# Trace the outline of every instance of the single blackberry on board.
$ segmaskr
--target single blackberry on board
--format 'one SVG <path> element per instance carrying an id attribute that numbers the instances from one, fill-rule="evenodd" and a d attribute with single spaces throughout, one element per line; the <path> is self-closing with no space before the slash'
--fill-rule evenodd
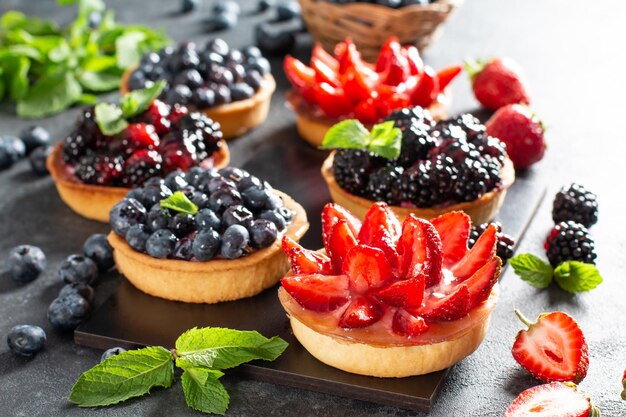
<path id="1" fill-rule="evenodd" d="M 515 243 L 514 239 L 509 235 L 502 232 L 502 225 L 498 222 L 494 222 L 497 229 L 497 244 L 496 255 L 501 258 L 502 262 L 505 263 L 513 256 Z M 473 247 L 480 236 L 486 230 L 490 223 L 484 223 L 479 225 L 472 227 L 468 242 L 469 249 Z"/>
<path id="2" fill-rule="evenodd" d="M 579 261 L 585 263 L 595 264 L 595 260 L 597 256 L 595 252 L 595 242 L 591 237 L 587 228 L 582 224 L 571 221 L 559 222 L 552 230 L 546 240 L 544 246 L 548 258 L 552 266 L 555 267 L 561 263 L 568 260 Z"/>
<path id="3" fill-rule="evenodd" d="M 355 149 L 338 149 L 335 154 L 333 162 L 333 173 L 336 181 L 341 187 L 352 194 L 363 195 L 368 182 L 368 177 L 371 172 L 383 165 L 384 158 L 378 157 L 363 150 Z"/>
<path id="4" fill-rule="evenodd" d="M 488 188 L 487 186 L 490 180 L 488 171 L 478 162 L 468 159 L 464 162 L 457 166 L 458 172 L 458 178 L 453 188 L 454 199 L 459 202 L 472 201 L 483 195 L 487 192 Z"/>
<path id="5" fill-rule="evenodd" d="M 383 201 L 391 205 L 395 205 L 399 204 L 398 181 L 404 170 L 402 167 L 392 165 L 388 165 L 378 169 L 370 174 L 366 189 L 367 198 L 376 201 Z"/>
<path id="6" fill-rule="evenodd" d="M 416 124 L 422 127 L 427 131 L 431 129 L 436 124 L 428 111 L 419 106 L 416 106 L 411 108 L 404 108 L 393 111 L 385 119 L 385 121 L 394 121 L 394 126 L 400 128 L 403 132 L 412 125 Z"/>
<path id="7" fill-rule="evenodd" d="M 597 196 L 578 183 L 572 183 L 560 189 L 556 195 L 553 204 L 552 216 L 555 223 L 570 220 L 581 224 L 588 228 L 597 222 L 598 218 L 598 207 Z"/>

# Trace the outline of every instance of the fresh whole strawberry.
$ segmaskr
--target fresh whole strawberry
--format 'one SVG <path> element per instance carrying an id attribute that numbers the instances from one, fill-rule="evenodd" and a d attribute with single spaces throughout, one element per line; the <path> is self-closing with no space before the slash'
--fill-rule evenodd
<path id="1" fill-rule="evenodd" d="M 525 78 L 519 65 L 514 61 L 509 58 L 494 58 L 485 63 L 473 61 L 466 62 L 466 68 L 470 76 L 474 93 L 478 101 L 485 107 L 492 110 L 496 110 L 510 104 L 529 104 L 530 100 L 528 95 Z"/>
<path id="2" fill-rule="evenodd" d="M 623 390 L 621 393 L 621 398 L 626 401 L 626 371 L 625 369 L 622 379 Z"/>
<path id="3" fill-rule="evenodd" d="M 489 120 L 486 124 L 486 131 L 487 135 L 498 138 L 506 144 L 508 156 L 513 162 L 516 169 L 526 169 L 543 158 L 545 152 L 546 146 L 544 135 L 545 128 L 539 118 L 526 106 L 514 104 L 506 106 L 498 110 Z"/>
<path id="4" fill-rule="evenodd" d="M 516 313 L 522 322 L 528 326 L 528 330 L 521 330 L 517 335 L 512 350 L 512 355 L 518 363 L 536 378 L 544 382 L 563 381 L 578 383 L 585 378 L 589 364 L 588 347 L 584 336 L 576 321 L 570 316 L 562 312 L 554 312 L 540 315 L 535 323 L 532 323 L 516 310 Z"/>
<path id="5" fill-rule="evenodd" d="M 535 386 L 524 391 L 514 400 L 505 413 L 503 417 L 599 417 L 600 413 L 597 408 L 593 406 L 589 398 L 584 395 L 577 390 L 575 385 L 570 383 L 555 382 L 547 384 Z"/>

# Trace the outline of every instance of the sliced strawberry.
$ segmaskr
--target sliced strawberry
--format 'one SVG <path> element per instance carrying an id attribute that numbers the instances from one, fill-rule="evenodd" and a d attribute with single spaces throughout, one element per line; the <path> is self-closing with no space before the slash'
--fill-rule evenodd
<path id="1" fill-rule="evenodd" d="M 322 82 L 314 85 L 315 100 L 322 111 L 328 116 L 332 118 L 337 118 L 348 114 L 352 111 L 353 107 L 351 100 L 347 98 L 342 88 L 336 88 L 326 82 Z"/>
<path id="2" fill-rule="evenodd" d="M 345 257 L 352 248 L 357 245 L 357 240 L 354 234 L 350 228 L 346 220 L 341 220 L 335 224 L 330 234 L 326 251 L 331 259 L 334 271 L 341 271 L 343 266 Z"/>
<path id="3" fill-rule="evenodd" d="M 363 296 L 358 296 L 360 297 L 353 298 L 341 317 L 338 324 L 343 328 L 359 328 L 366 327 L 378 321 L 383 315 L 383 310 L 377 303 Z"/>
<path id="4" fill-rule="evenodd" d="M 339 69 L 339 63 L 334 57 L 324 50 L 320 44 L 315 44 L 312 50 L 312 56 L 320 60 L 334 72 L 337 73 Z"/>
<path id="5" fill-rule="evenodd" d="M 357 49 L 355 44 L 349 39 L 338 45 L 335 49 L 336 57 L 339 63 L 338 74 L 344 74 L 350 69 L 355 69 L 360 70 L 364 65 L 361 59 L 361 56 Z"/>
<path id="6" fill-rule="evenodd" d="M 498 280 L 501 270 L 502 263 L 501 259 L 497 257 L 494 257 L 469 278 L 462 283 L 466 285 L 469 291 L 470 307 L 472 307 L 486 300 L 489 296 L 493 287 Z"/>
<path id="7" fill-rule="evenodd" d="M 405 310 L 399 309 L 394 315 L 392 323 L 392 330 L 397 334 L 410 337 L 412 336 L 416 336 L 428 330 L 428 325 L 422 317 L 413 315 Z"/>
<path id="8" fill-rule="evenodd" d="M 407 57 L 399 50 L 391 52 L 389 62 L 385 70 L 381 75 L 381 78 L 384 83 L 391 86 L 396 86 L 405 81 L 410 76 L 410 66 Z"/>
<path id="9" fill-rule="evenodd" d="M 386 71 L 391 62 L 392 56 L 395 52 L 399 52 L 401 48 L 398 38 L 391 36 L 385 43 L 380 50 L 379 55 L 375 64 L 375 68 L 376 72 L 381 73 Z"/>
<path id="10" fill-rule="evenodd" d="M 328 247 L 328 240 L 332 229 L 338 221 L 345 220 L 350 228 L 354 236 L 358 236 L 361 225 L 361 221 L 343 207 L 335 203 L 329 203 L 324 206 L 321 214 L 322 232 L 323 241 L 325 247 Z"/>
<path id="11" fill-rule="evenodd" d="M 414 46 L 410 46 L 403 49 L 403 51 L 408 60 L 411 75 L 419 75 L 423 72 L 424 65 L 419 53 L 418 49 Z"/>
<path id="12" fill-rule="evenodd" d="M 355 292 L 362 294 L 380 288 L 393 280 L 394 276 L 390 265 L 383 251 L 379 249 L 363 245 L 357 245 L 350 249 L 345 258 L 343 265 L 343 273 L 349 277 L 350 285 L 350 289 Z"/>
<path id="13" fill-rule="evenodd" d="M 559 382 L 540 385 L 532 387 L 524 391 L 516 398 L 505 412 L 504 417 L 527 417 L 531 416 L 542 417 L 589 417 L 600 416 L 599 412 L 591 403 L 588 397 L 577 391 L 576 386 L 572 384 L 567 384 Z"/>
<path id="14" fill-rule="evenodd" d="M 453 79 L 457 77 L 462 70 L 462 66 L 455 65 L 441 69 L 437 74 L 439 86 L 440 91 L 443 91 L 446 87 Z"/>
<path id="15" fill-rule="evenodd" d="M 517 335 L 512 350 L 513 357 L 518 363 L 536 378 L 544 382 L 561 381 L 571 381 L 578 384 L 586 376 L 589 363 L 588 352 L 588 347 L 584 336 L 576 321 L 570 316 L 562 312 L 556 312 L 540 315 L 535 323 L 531 323 L 516 310 L 516 313 L 522 322 L 528 326 L 528 330 L 521 330 Z"/>
<path id="16" fill-rule="evenodd" d="M 354 110 L 354 115 L 358 120 L 364 124 L 374 124 L 380 119 L 374 105 L 374 98 L 370 97 L 364 100 L 363 100 L 357 104 Z"/>
<path id="17" fill-rule="evenodd" d="M 422 107 L 427 107 L 436 101 L 440 91 L 438 80 L 434 71 L 430 66 L 425 66 L 423 71 L 414 89 L 412 90 L 410 98 L 413 105 L 418 105 Z"/>
<path id="18" fill-rule="evenodd" d="M 344 91 L 347 97 L 351 99 L 355 103 L 361 102 L 361 101 L 371 97 L 376 83 L 378 75 L 370 70 L 368 71 L 374 75 L 368 77 L 364 72 L 353 67 L 349 67 L 342 76 L 342 82 Z"/>
<path id="19" fill-rule="evenodd" d="M 398 237 L 392 237 L 389 232 L 384 226 L 380 225 L 377 229 L 370 231 L 370 236 L 369 243 L 365 242 L 361 242 L 373 247 L 381 249 L 385 254 L 389 263 L 394 271 L 398 271 L 398 266 L 399 258 L 396 247 L 397 247 Z"/>
<path id="20" fill-rule="evenodd" d="M 464 280 L 471 276 L 491 259 L 495 255 L 497 242 L 497 230 L 495 224 L 490 224 L 483 234 L 479 238 L 474 245 L 458 263 L 451 268 L 451 270 L 456 278 L 460 280 Z"/>
<path id="21" fill-rule="evenodd" d="M 425 283 L 423 275 L 418 275 L 417 277 L 398 281 L 381 289 L 375 293 L 375 297 L 385 304 L 391 306 L 407 308 L 416 308 L 420 307 L 424 297 L 424 291 Z"/>
<path id="22" fill-rule="evenodd" d="M 299 89 L 300 93 L 300 94 L 303 98 L 309 105 L 313 106 L 317 105 L 317 100 L 316 96 L 315 87 L 316 84 L 312 84 L 310 85 L 306 85 L 302 87 Z"/>
<path id="23" fill-rule="evenodd" d="M 358 236 L 359 243 L 370 245 L 372 244 L 372 231 L 376 230 L 381 226 L 389 232 L 390 237 L 397 240 L 402 232 L 402 226 L 396 215 L 386 203 L 382 202 L 377 202 L 372 205 L 366 214 L 360 230 Z"/>
<path id="24" fill-rule="evenodd" d="M 315 84 L 316 80 L 316 74 L 314 69 L 306 65 L 297 59 L 289 55 L 284 58 L 283 66 L 286 76 L 293 86 L 299 89 Z"/>
<path id="25" fill-rule="evenodd" d="M 460 261 L 468 251 L 468 242 L 471 226 L 471 221 L 469 216 L 463 212 L 459 211 L 447 213 L 431 220 L 431 222 L 436 229 L 442 241 L 443 257 L 443 267 L 449 268 Z"/>
<path id="26" fill-rule="evenodd" d="M 422 308 L 417 311 L 425 318 L 430 320 L 451 321 L 457 320 L 467 315 L 471 307 L 469 299 L 469 291 L 466 285 L 462 284 L 451 293 L 443 297 L 439 297 L 432 295 L 426 299 Z"/>
<path id="27" fill-rule="evenodd" d="M 292 270 L 296 274 L 307 274 L 320 273 L 326 275 L 332 274 L 333 269 L 329 258 L 326 256 L 318 252 L 309 250 L 304 248 L 288 236 L 285 235 L 282 240 L 282 247 L 284 252 L 289 258 Z"/>
<path id="28" fill-rule="evenodd" d="M 332 275 L 310 274 L 308 275 L 295 275 L 287 276 L 281 279 L 281 283 L 284 289 L 303 307 L 309 310 L 324 312 L 332 311 L 343 305 L 347 302 L 349 297 L 348 282 L 348 277 L 344 275 Z"/>
<path id="29" fill-rule="evenodd" d="M 317 57 L 313 56 L 311 59 L 310 63 L 316 74 L 316 81 L 322 83 L 320 82 L 325 82 L 329 84 L 334 87 L 339 87 L 340 85 L 339 79 L 336 72 L 323 61 Z"/>
<path id="30" fill-rule="evenodd" d="M 408 98 L 405 95 L 394 92 L 390 94 L 385 94 L 381 86 L 378 96 L 374 100 L 374 105 L 378 114 L 380 118 L 384 118 L 388 116 L 393 110 L 408 107 L 410 103 Z"/>
<path id="31" fill-rule="evenodd" d="M 409 215 L 403 223 L 402 234 L 398 242 L 399 266 L 400 277 L 416 276 L 420 272 L 424 273 L 427 287 L 438 284 L 442 277 L 442 247 L 441 240 L 436 230 L 432 224 L 425 220 Z"/>

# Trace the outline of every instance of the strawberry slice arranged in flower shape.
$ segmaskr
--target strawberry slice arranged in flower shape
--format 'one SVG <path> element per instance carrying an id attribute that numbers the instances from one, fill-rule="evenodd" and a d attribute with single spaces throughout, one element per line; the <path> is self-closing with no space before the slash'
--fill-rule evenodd
<path id="1" fill-rule="evenodd" d="M 500 275 L 502 261 L 495 254 L 497 239 L 495 226 L 490 226 L 469 251 L 468 241 L 471 225 L 470 218 L 462 212 L 451 212 L 434 219 L 431 222 L 409 215 L 402 224 L 387 205 L 379 202 L 374 204 L 366 214 L 362 223 L 338 204 L 327 204 L 322 213 L 322 225 L 325 253 L 305 249 L 289 238 L 283 238 L 283 249 L 291 261 L 293 274 L 282 279 L 283 288 L 301 306 L 308 310 L 327 313 L 336 310 L 337 327 L 348 329 L 364 328 L 379 322 L 398 335 L 409 338 L 428 331 L 430 322 L 442 322 L 463 319 L 474 308 L 487 300 Z"/>

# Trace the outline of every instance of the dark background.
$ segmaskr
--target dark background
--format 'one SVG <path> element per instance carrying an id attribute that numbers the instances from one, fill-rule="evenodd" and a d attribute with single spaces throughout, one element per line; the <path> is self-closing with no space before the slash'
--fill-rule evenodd
<path id="1" fill-rule="evenodd" d="M 501 416 L 516 394 L 538 382 L 522 371 L 509 354 L 513 339 L 520 326 L 512 311 L 516 307 L 533 317 L 544 311 L 564 310 L 577 318 L 590 344 L 590 371 L 579 387 L 592 397 L 605 416 L 626 416 L 626 402 L 619 401 L 620 379 L 626 364 L 626 323 L 624 318 L 626 247 L 626 227 L 623 221 L 625 132 L 623 96 L 626 92 L 624 47 L 626 6 L 616 1 L 576 2 L 528 0 L 524 1 L 468 0 L 448 23 L 441 38 L 423 56 L 435 68 L 460 62 L 466 57 L 512 56 L 525 68 L 532 88 L 533 107 L 549 127 L 549 147 L 546 159 L 532 169 L 549 187 L 548 195 L 517 252 L 542 253 L 542 243 L 552 224 L 550 216 L 551 197 L 561 185 L 576 179 L 600 195 L 600 222 L 592 228 L 599 254 L 598 265 L 606 282 L 589 294 L 570 295 L 555 287 L 536 291 L 507 270 L 502 280 L 502 294 L 487 338 L 477 352 L 454 367 L 430 416 L 454 417 L 469 416 Z M 46 323 L 45 312 L 61 286 L 55 272 L 63 257 L 80 250 L 83 240 L 94 232 L 105 232 L 108 226 L 81 219 L 62 204 L 49 178 L 35 178 L 24 161 L 10 170 L 0 173 L 0 266 L 11 248 L 24 242 L 41 246 L 48 256 L 49 268 L 36 282 L 23 286 L 15 285 L 5 272 L 0 275 L 0 336 L 2 340 L 13 325 L 25 323 L 41 325 L 48 332 L 47 348 L 32 359 L 18 358 L 0 341 L 0 416 L 152 416 L 199 415 L 186 407 L 180 386 L 154 392 L 150 397 L 132 400 L 112 408 L 84 411 L 68 404 L 66 398 L 78 376 L 97 362 L 101 352 L 73 345 L 71 335 L 58 334 Z M 228 415 L 235 416 L 305 415 L 318 416 L 398 416 L 421 415 L 409 411 L 227 376 L 224 382 L 232 397 Z M 284 108 L 282 92 L 286 85 L 279 58 L 273 60 L 273 71 L 281 89 L 274 95 L 269 121 L 251 134 L 230 143 L 233 165 L 246 165 L 253 157 L 266 159 L 268 179 L 280 178 L 283 167 L 273 165 L 275 152 L 321 160 L 324 155 L 298 142 L 292 113 Z M 109 0 L 107 5 L 116 10 L 119 22 L 145 24 L 164 28 L 175 41 L 194 39 L 201 44 L 211 36 L 204 31 L 203 18 L 209 14 L 211 1 L 206 0 L 197 12 L 178 17 L 178 0 L 131 1 Z M 61 8 L 52 0 L 0 0 L 0 14 L 12 8 L 68 24 L 75 13 L 72 7 Z M 271 15 L 250 16 L 256 1 L 241 1 L 244 16 L 235 30 L 220 35 L 239 47 L 252 42 L 252 24 Z M 302 199 L 325 191 L 314 169 L 303 172 L 286 191 Z M 451 113 L 478 110 L 465 75 L 453 83 L 454 99 Z M 74 109 L 40 122 L 59 140 L 64 137 L 78 112 Z M 0 134 L 15 134 L 32 122 L 15 119 L 13 108 L 5 104 L 0 110 Z M 119 280 L 112 273 L 98 286 L 98 303 L 102 301 Z M 297 55 L 306 57 L 310 42 L 304 34 Z"/>

